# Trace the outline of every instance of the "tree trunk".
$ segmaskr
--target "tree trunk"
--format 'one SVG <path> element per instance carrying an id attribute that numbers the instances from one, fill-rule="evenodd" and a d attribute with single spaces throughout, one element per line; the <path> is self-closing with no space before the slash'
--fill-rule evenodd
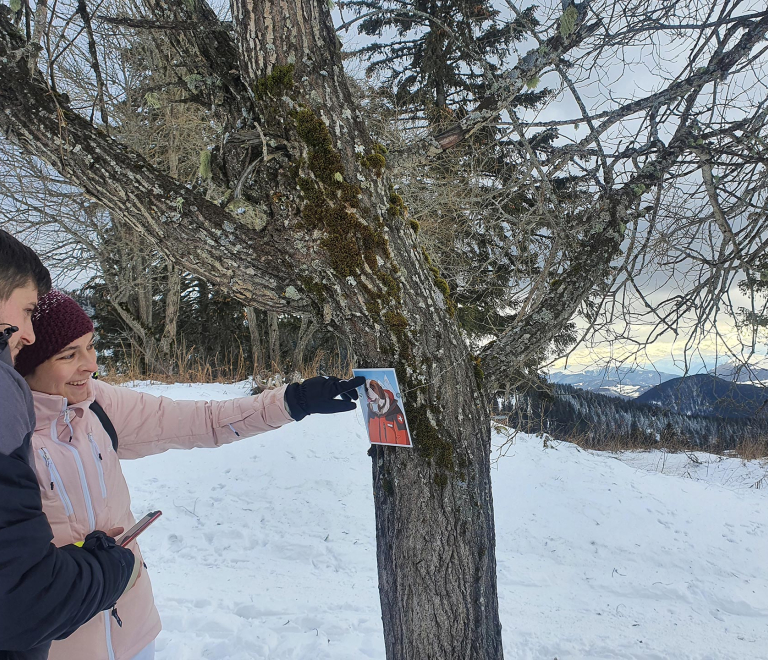
<path id="1" fill-rule="evenodd" d="M 311 318 L 303 316 L 295 347 L 292 362 L 292 370 L 301 372 L 301 368 L 304 364 L 304 359 L 307 346 L 311 340 L 317 329 L 317 326 Z"/>
<path id="2" fill-rule="evenodd" d="M 208 311 L 210 299 L 210 295 L 208 281 L 203 278 L 197 278 L 198 298 L 198 306 L 200 319 L 203 321 L 208 318 Z"/>
<path id="3" fill-rule="evenodd" d="M 135 278 L 134 285 L 138 303 L 138 316 L 143 326 L 149 329 L 154 325 L 153 312 L 153 288 L 151 280 L 150 265 L 145 259 L 140 246 L 136 246 L 133 257 L 133 264 Z"/>
<path id="4" fill-rule="evenodd" d="M 123 321 L 129 328 L 132 335 L 132 344 L 139 346 L 144 357 L 146 372 L 147 375 L 154 373 L 165 373 L 163 364 L 158 358 L 160 351 L 157 342 L 150 332 L 144 328 L 139 320 L 135 317 L 119 303 L 116 296 L 110 295 L 110 301 L 113 307 Z"/>
<path id="5" fill-rule="evenodd" d="M 278 314 L 274 312 L 267 312 L 268 326 L 269 354 L 269 369 L 276 373 L 281 373 L 281 357 L 280 338 L 278 320 Z"/>
<path id="6" fill-rule="evenodd" d="M 147 374 L 154 373 L 165 373 L 165 366 L 159 358 L 161 350 L 152 333 L 151 328 L 140 314 L 141 304 L 131 304 L 131 296 L 141 289 L 137 283 L 145 276 L 141 248 L 136 246 L 140 238 L 129 227 L 126 231 L 116 223 L 116 232 L 121 238 L 118 244 L 106 247 L 98 255 L 100 266 L 109 294 L 110 303 L 126 327 L 132 344 L 138 346 L 144 359 L 144 368 Z"/>
<path id="7" fill-rule="evenodd" d="M 265 369 L 264 354 L 262 348 L 258 317 L 259 313 L 256 308 L 246 305 L 245 310 L 250 334 L 253 364 L 253 372 L 254 378 L 261 370 Z"/>
<path id="8" fill-rule="evenodd" d="M 34 29 L 29 46 L 31 50 L 31 53 L 28 62 L 28 70 L 31 75 L 35 73 L 37 66 L 38 53 L 43 47 L 41 42 L 46 29 L 48 18 L 48 5 L 47 0 L 37 0 L 34 16 Z"/>
<path id="9" fill-rule="evenodd" d="M 180 269 L 174 266 L 169 261 L 168 266 L 167 286 L 165 310 L 165 325 L 160 344 L 160 350 L 161 358 L 166 365 L 166 370 L 169 374 L 173 364 L 171 351 L 176 341 L 181 298 L 181 273 Z"/>
<path id="10" fill-rule="evenodd" d="M 297 199 L 295 182 L 277 170 L 267 178 L 268 165 L 255 174 L 264 177 L 261 189 L 280 196 L 273 214 L 283 214 L 295 204 L 304 225 L 317 223 L 326 239 L 296 242 L 298 263 L 313 265 L 296 279 L 312 278 L 304 288 L 328 291 L 320 307 L 325 322 L 349 341 L 358 367 L 396 366 L 415 450 L 372 447 L 379 581 L 387 658 L 393 659 L 502 658 L 495 575 L 495 541 L 489 465 L 490 431 L 487 404 L 480 392 L 465 344 L 403 213 L 402 202 L 376 174 L 359 164 L 357 153 L 372 153 L 372 144 L 350 100 L 326 3 L 306 0 L 300 2 L 234 3 L 233 11 L 239 30 L 241 71 L 264 95 L 257 101 L 260 117 L 296 115 L 298 136 L 307 146 L 309 171 L 297 181 L 303 194 Z M 305 69 L 297 56 L 293 77 L 302 81 L 302 97 L 313 100 L 314 112 L 297 113 L 282 103 L 292 89 L 279 89 L 276 74 L 294 53 L 310 53 L 315 66 Z M 289 144 L 296 141 L 276 124 L 269 127 Z M 351 183 L 362 178 L 367 184 L 358 188 Z"/>

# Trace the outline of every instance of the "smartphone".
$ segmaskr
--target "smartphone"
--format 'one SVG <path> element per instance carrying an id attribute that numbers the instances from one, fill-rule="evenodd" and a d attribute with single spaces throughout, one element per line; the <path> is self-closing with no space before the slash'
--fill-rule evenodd
<path id="1" fill-rule="evenodd" d="M 134 540 L 154 522 L 162 515 L 162 511 L 154 511 L 149 513 L 140 520 L 117 540 L 117 544 L 124 547 L 129 543 Z"/>

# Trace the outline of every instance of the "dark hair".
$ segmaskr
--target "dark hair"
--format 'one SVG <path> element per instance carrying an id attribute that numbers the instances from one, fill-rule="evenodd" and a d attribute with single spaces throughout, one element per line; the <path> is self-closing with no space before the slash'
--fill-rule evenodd
<path id="1" fill-rule="evenodd" d="M 33 250 L 19 241 L 6 231 L 0 229 L 0 301 L 7 301 L 16 289 L 31 283 L 35 284 L 38 290 L 38 295 L 43 295 L 49 292 L 52 286 L 50 273 Z"/>

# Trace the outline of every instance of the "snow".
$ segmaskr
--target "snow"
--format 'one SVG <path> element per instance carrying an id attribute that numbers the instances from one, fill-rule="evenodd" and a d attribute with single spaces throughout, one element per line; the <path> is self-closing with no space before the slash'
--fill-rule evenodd
<path id="1" fill-rule="evenodd" d="M 618 383 L 617 384 L 600 388 L 601 393 L 607 393 L 629 398 L 635 398 L 647 390 L 647 387 L 639 385 L 625 384 Z"/>
<path id="2" fill-rule="evenodd" d="M 748 488 L 768 488 L 768 461 L 752 461 L 746 462 L 738 458 L 717 455 L 696 451 L 680 453 L 671 453 L 664 451 L 648 451 L 646 452 L 625 452 L 617 454 L 602 454 L 606 456 L 610 456 L 639 469 L 674 476 L 687 478 L 737 489 Z"/>
<path id="3" fill-rule="evenodd" d="M 544 450 L 542 441 L 527 436 L 502 460 L 494 476 L 501 617 L 506 626 L 505 651 L 510 658 L 768 658 L 768 513 L 765 490 L 720 485 L 713 481 L 684 478 L 637 469 L 609 455 L 581 451 L 574 444 L 554 443 Z"/>
<path id="4" fill-rule="evenodd" d="M 749 488 L 768 472 L 768 465 L 731 459 L 711 460 L 706 454 L 662 456 L 661 452 L 616 455 L 585 452 L 574 446 L 519 434 L 493 465 L 500 609 L 506 657 L 550 660 L 554 658 L 711 659 L 768 658 L 768 488 Z M 137 517 L 158 507 L 165 515 L 142 536 L 141 543 L 152 579 L 164 629 L 157 641 L 157 660 L 342 659 L 384 658 L 376 569 L 374 516 L 368 444 L 358 411 L 342 415 L 311 417 L 273 432 L 216 449 L 175 451 L 123 464 Z M 247 394 L 246 385 L 175 385 L 133 384 L 138 389 L 179 399 L 220 399 Z"/>

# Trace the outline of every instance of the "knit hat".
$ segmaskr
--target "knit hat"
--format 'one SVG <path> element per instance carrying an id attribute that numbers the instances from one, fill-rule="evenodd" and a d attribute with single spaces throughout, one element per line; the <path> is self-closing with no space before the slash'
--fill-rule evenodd
<path id="1" fill-rule="evenodd" d="M 16 359 L 15 368 L 23 377 L 33 372 L 38 366 L 63 349 L 70 343 L 94 330 L 93 322 L 75 300 L 60 291 L 53 290 L 38 299 L 37 307 L 31 318 L 36 339 L 34 343 L 23 347 Z"/>

